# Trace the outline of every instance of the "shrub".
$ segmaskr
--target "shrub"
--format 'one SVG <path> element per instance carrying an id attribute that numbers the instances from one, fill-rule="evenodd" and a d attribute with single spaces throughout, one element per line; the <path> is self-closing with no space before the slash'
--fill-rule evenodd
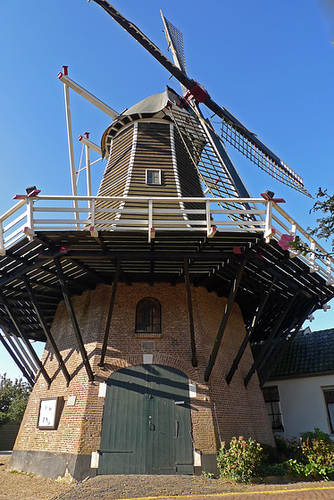
<path id="1" fill-rule="evenodd" d="M 274 447 L 270 445 L 264 443 L 262 444 L 261 442 L 261 447 L 263 451 L 263 461 L 267 463 L 268 464 L 273 464 L 277 462 L 277 449 Z"/>
<path id="2" fill-rule="evenodd" d="M 277 462 L 283 462 L 290 459 L 299 459 L 302 457 L 301 450 L 301 441 L 294 437 L 290 440 L 286 439 L 281 436 L 275 436 L 275 440 L 277 452 Z"/>
<path id="3" fill-rule="evenodd" d="M 322 433 L 319 429 L 315 429 L 315 431 L 303 433 L 300 448 L 300 459 L 295 458 L 288 461 L 289 471 L 290 473 L 315 479 L 319 479 L 328 480 L 334 477 L 334 444 L 328 434 Z"/>
<path id="4" fill-rule="evenodd" d="M 236 482 L 241 482 L 246 483 L 250 481 L 251 477 L 255 475 L 259 470 L 263 455 L 261 445 L 250 438 L 246 441 L 241 435 L 238 439 L 232 438 L 228 448 L 224 442 L 223 442 L 219 451 L 217 459 L 220 475 Z"/>
<path id="5" fill-rule="evenodd" d="M 287 462 L 284 462 L 280 463 L 263 463 L 261 466 L 260 471 L 260 475 L 261 477 L 274 476 L 283 476 L 288 475 L 289 471 L 289 468 Z"/>
<path id="6" fill-rule="evenodd" d="M 308 431 L 301 434 L 301 439 L 306 442 L 308 440 L 313 440 L 313 439 L 325 442 L 333 446 L 333 442 L 329 434 L 322 432 L 319 428 L 315 428 L 314 431 Z"/>

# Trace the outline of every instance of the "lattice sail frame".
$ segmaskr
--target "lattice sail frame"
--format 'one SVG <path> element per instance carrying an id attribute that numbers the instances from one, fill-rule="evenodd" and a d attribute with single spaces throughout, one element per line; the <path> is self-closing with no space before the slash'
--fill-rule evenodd
<path id="1" fill-rule="evenodd" d="M 255 141 L 253 142 L 249 136 L 250 132 L 246 135 L 241 128 L 238 127 L 226 117 L 221 120 L 221 134 L 223 139 L 224 139 L 256 165 L 268 174 L 278 181 L 288 186 L 309 197 L 311 196 L 304 186 L 303 183 L 303 179 L 290 167 L 279 159 L 280 163 L 264 153 L 263 150 L 258 147 Z"/>
<path id="2" fill-rule="evenodd" d="M 213 198 L 239 198 L 240 196 L 238 192 L 227 168 L 215 150 L 203 126 L 199 117 L 194 114 L 186 113 L 173 107 L 168 112 L 169 116 L 172 118 L 186 148 L 191 160 L 196 168 L 201 180 L 207 188 L 206 195 L 209 191 Z M 230 203 L 218 202 L 218 205 L 225 209 L 230 210 L 229 218 L 236 221 L 250 220 L 254 220 L 254 216 L 242 212 L 251 208 L 255 209 L 256 207 L 247 203 Z"/>
<path id="3" fill-rule="evenodd" d="M 186 67 L 184 49 L 183 39 L 183 35 L 181 31 L 177 28 L 169 21 L 165 17 L 160 10 L 161 15 L 166 31 L 167 31 L 166 36 L 168 42 L 169 48 L 176 51 L 178 65 L 183 72 L 187 75 Z"/>

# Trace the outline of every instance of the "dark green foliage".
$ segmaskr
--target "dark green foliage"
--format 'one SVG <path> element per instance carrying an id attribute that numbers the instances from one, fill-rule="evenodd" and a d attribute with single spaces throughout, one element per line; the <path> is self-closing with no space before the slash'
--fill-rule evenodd
<path id="1" fill-rule="evenodd" d="M 300 444 L 297 457 L 291 459 L 287 462 L 290 473 L 299 476 L 306 477 L 317 480 L 328 480 L 334 478 L 334 444 L 328 434 L 321 432 L 317 427 L 311 432 L 307 432 L 303 433 Z"/>
<path id="2" fill-rule="evenodd" d="M 318 188 L 317 199 L 310 212 L 320 212 L 324 215 L 316 220 L 317 225 L 314 229 L 308 228 L 308 231 L 310 235 L 326 239 L 333 238 L 334 232 L 334 195 L 330 196 L 326 189 Z M 297 235 L 294 240 L 290 242 L 291 247 L 304 255 L 311 253 L 310 248 L 303 243 Z M 327 257 L 327 255 L 333 255 L 334 247 L 334 239 L 331 240 L 332 251 L 325 255 L 318 252 L 314 252 L 316 257 L 323 259 Z"/>
<path id="3" fill-rule="evenodd" d="M 275 440 L 277 452 L 277 462 L 283 462 L 292 458 L 296 459 L 301 457 L 300 449 L 301 441 L 296 438 L 289 440 L 284 438 L 280 436 L 275 436 Z"/>
<path id="4" fill-rule="evenodd" d="M 260 476 L 264 478 L 270 476 L 283 476 L 288 475 L 289 471 L 288 470 L 288 466 L 287 462 L 282 462 L 280 463 L 264 463 L 261 465 L 260 472 Z"/>
<path id="5" fill-rule="evenodd" d="M 333 442 L 329 434 L 322 432 L 319 428 L 315 428 L 314 431 L 308 431 L 301 434 L 301 437 L 303 441 L 312 440 L 316 439 L 314 440 L 322 441 L 328 444 L 333 445 Z"/>
<path id="6" fill-rule="evenodd" d="M 318 219 L 317 220 L 317 227 L 311 231 L 311 234 L 321 238 L 327 239 L 333 237 L 334 231 L 334 195 L 328 195 L 327 190 L 323 190 L 319 187 L 317 195 L 317 200 L 312 209 L 313 212 L 321 212 L 325 215 Z M 334 240 L 332 240 L 332 247 L 334 247 Z"/>
<path id="7" fill-rule="evenodd" d="M 261 444 L 261 445 L 263 452 L 263 460 L 268 464 L 275 464 L 277 461 L 277 448 L 269 445 L 267 444 Z"/>
<path id="8" fill-rule="evenodd" d="M 318 480 L 328 480 L 334 478 L 334 444 L 329 435 L 316 428 L 312 431 L 302 433 L 300 440 L 294 439 L 290 440 L 286 440 L 280 437 L 276 437 L 277 452 L 278 460 L 282 466 L 286 468 L 288 474 L 303 478 Z"/>
<path id="9" fill-rule="evenodd" d="M 221 475 L 233 481 L 246 483 L 250 481 L 253 476 L 257 475 L 263 478 L 270 476 L 280 476 L 291 475 L 300 479 L 327 480 L 334 480 L 334 444 L 329 435 L 316 428 L 312 431 L 304 432 L 299 440 L 295 438 L 288 440 L 275 435 L 276 449 L 268 445 L 261 446 L 251 439 L 247 441 L 242 437 L 232 439 L 228 447 L 224 442 L 219 450 L 217 460 Z"/>
<path id="10" fill-rule="evenodd" d="M 31 389 L 29 385 L 20 379 L 16 379 L 14 382 L 5 375 L 0 375 L 0 425 L 1 425 L 7 422 L 15 422 L 19 423 L 22 419 L 28 400 Z"/>

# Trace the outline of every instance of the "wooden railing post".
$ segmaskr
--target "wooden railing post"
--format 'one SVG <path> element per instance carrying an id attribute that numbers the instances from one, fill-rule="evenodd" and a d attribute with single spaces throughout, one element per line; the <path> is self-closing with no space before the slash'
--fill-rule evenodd
<path id="1" fill-rule="evenodd" d="M 206 200 L 206 222 L 207 236 L 209 236 L 211 232 L 211 222 L 210 205 L 210 200 Z"/>
<path id="2" fill-rule="evenodd" d="M 266 214 L 266 220 L 264 236 L 266 243 L 269 243 L 271 238 L 275 233 L 275 229 L 273 228 L 272 227 L 272 207 L 273 202 L 270 200 L 267 201 Z"/>
<path id="3" fill-rule="evenodd" d="M 3 223 L 4 222 L 0 221 L 0 254 L 1 256 L 5 255 L 4 241 L 3 228 Z"/>
<path id="4" fill-rule="evenodd" d="M 152 238 L 153 240 L 155 236 L 155 229 L 153 226 L 153 201 L 154 200 L 150 199 L 148 201 L 148 242 L 151 242 Z"/>
<path id="5" fill-rule="evenodd" d="M 32 198 L 27 197 L 27 212 L 26 210 L 27 216 L 27 226 L 25 226 L 23 230 L 24 234 L 28 237 L 29 241 L 31 241 L 35 235 L 34 230 L 34 219 L 33 215 L 34 199 Z"/>
<path id="6" fill-rule="evenodd" d="M 90 200 L 91 212 L 91 217 L 90 226 L 89 228 L 91 236 L 96 237 L 98 237 L 98 232 L 95 227 L 95 223 L 96 205 L 96 199 L 94 198 Z"/>

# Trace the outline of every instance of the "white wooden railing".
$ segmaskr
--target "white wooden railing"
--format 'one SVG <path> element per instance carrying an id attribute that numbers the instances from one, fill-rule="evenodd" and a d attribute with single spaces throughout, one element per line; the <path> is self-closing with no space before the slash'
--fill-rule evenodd
<path id="1" fill-rule="evenodd" d="M 311 272 L 321 274 L 328 284 L 334 284 L 334 262 L 324 249 L 291 217 L 275 202 L 261 198 L 212 198 L 128 197 L 50 196 L 40 195 L 33 198 L 27 197 L 21 200 L 0 217 L 0 255 L 5 255 L 6 251 L 25 236 L 32 240 L 37 231 L 89 231 L 91 235 L 96 237 L 100 229 L 111 231 L 143 231 L 147 233 L 149 242 L 154 237 L 156 232 L 165 230 L 186 232 L 195 231 L 211 237 L 217 232 L 257 232 L 269 242 L 271 238 L 279 241 L 283 234 L 298 236 L 303 244 L 312 251 L 306 255 L 298 255 L 309 267 Z M 117 202 L 118 208 L 98 208 L 96 202 Z M 217 203 L 240 205 L 240 209 L 224 209 Z M 244 220 L 234 220 L 228 217 L 232 214 L 244 214 Z M 139 208 L 131 207 L 121 202 L 137 202 Z M 290 257 L 294 257 L 299 253 L 290 249 Z M 188 208 L 188 203 L 196 203 L 197 207 Z M 252 208 L 242 209 L 243 203 Z"/>

